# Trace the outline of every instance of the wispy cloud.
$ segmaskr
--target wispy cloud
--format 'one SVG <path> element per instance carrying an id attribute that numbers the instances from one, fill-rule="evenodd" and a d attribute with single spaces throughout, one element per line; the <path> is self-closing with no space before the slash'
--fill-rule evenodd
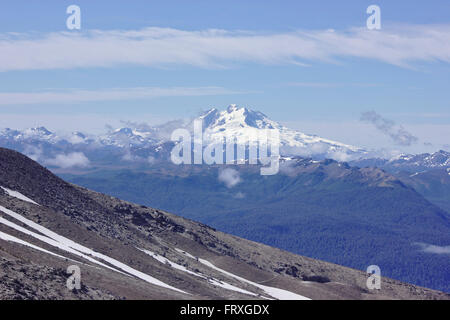
<path id="1" fill-rule="evenodd" d="M 396 144 L 403 146 L 410 146 L 418 142 L 418 138 L 413 135 L 403 128 L 402 126 L 398 125 L 393 121 L 385 118 L 378 114 L 374 111 L 364 112 L 361 116 L 361 121 L 363 121 L 371 123 L 380 131 L 391 138 Z"/>
<path id="2" fill-rule="evenodd" d="M 381 86 L 379 84 L 371 83 L 356 83 L 334 82 L 292 82 L 287 84 L 287 86 L 295 87 L 316 88 L 321 88 L 319 89 L 328 88 L 334 88 L 353 87 L 366 88 L 373 87 L 377 87 Z"/>
<path id="3" fill-rule="evenodd" d="M 439 254 L 450 254 L 450 246 L 441 246 L 433 245 L 425 243 L 416 243 L 414 244 L 420 247 L 422 251 L 430 253 Z"/>
<path id="4" fill-rule="evenodd" d="M 241 180 L 239 173 L 237 170 L 230 168 L 226 168 L 221 170 L 220 169 L 218 179 L 219 181 L 224 183 L 227 187 L 227 188 L 231 188 L 238 184 Z"/>
<path id="5" fill-rule="evenodd" d="M 445 25 L 411 25 L 389 28 L 378 31 L 371 31 L 364 28 L 355 28 L 344 31 L 325 30 L 288 32 L 284 33 L 262 33 L 247 31 L 231 31 L 210 29 L 198 31 L 186 31 L 177 29 L 152 27 L 138 30 L 125 31 L 117 30 L 102 31 L 98 30 L 79 33 L 64 32 L 43 34 L 30 33 L 26 34 L 0 34 L 0 71 L 60 69 L 119 66 L 128 64 L 145 66 L 162 67 L 173 65 L 188 65 L 206 68 L 217 68 L 240 62 L 250 62 L 266 64 L 291 64 L 304 65 L 314 61 L 334 62 L 343 57 L 370 59 L 408 68 L 414 62 L 424 62 L 437 61 L 450 62 L 450 25 Z"/>
<path id="6" fill-rule="evenodd" d="M 80 152 L 72 152 L 74 153 L 64 154 L 60 154 L 58 155 L 54 158 L 50 159 L 46 159 L 45 162 L 46 164 L 54 166 L 65 169 L 75 167 L 88 167 L 90 163 L 89 159 L 82 153 Z"/>
<path id="7" fill-rule="evenodd" d="M 169 88 L 151 87 L 139 87 L 135 88 L 117 88 L 97 90 L 80 90 L 76 89 L 60 91 L 24 92 L 0 92 L 0 105 L 34 104 L 45 103 L 72 103 L 77 102 L 100 101 L 129 100 L 138 100 L 155 98 L 159 97 L 182 96 L 201 96 L 218 95 L 241 94 L 246 92 L 235 91 L 220 87 L 173 87 Z"/>

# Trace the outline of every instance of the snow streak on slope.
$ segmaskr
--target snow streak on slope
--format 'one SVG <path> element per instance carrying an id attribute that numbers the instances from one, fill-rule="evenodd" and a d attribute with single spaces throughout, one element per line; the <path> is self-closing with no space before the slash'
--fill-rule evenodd
<path id="1" fill-rule="evenodd" d="M 238 276 L 228 272 L 215 266 L 208 261 L 203 259 L 199 259 L 199 262 L 207 266 L 227 275 L 235 278 L 241 281 L 248 283 L 257 287 L 265 291 L 269 295 L 277 299 L 282 300 L 311 300 L 308 298 L 300 295 L 289 291 L 277 288 L 261 285 Z"/>
<path id="2" fill-rule="evenodd" d="M 11 242 L 14 242 L 31 248 L 48 254 L 67 260 L 70 260 L 78 263 L 82 263 L 75 260 L 54 253 L 32 244 L 10 235 L 2 232 L 0 232 L 0 239 Z M 4 223 L 1 220 L 0 223 Z"/>
<path id="3" fill-rule="evenodd" d="M 14 197 L 23 201 L 31 203 L 36 205 L 40 205 L 39 204 L 29 198 L 18 192 L 4 187 L 0 186 L 0 188 L 4 190 L 8 195 Z"/>
<path id="4" fill-rule="evenodd" d="M 181 265 L 175 263 L 169 260 L 168 259 L 148 250 L 142 249 L 138 249 L 144 252 L 151 256 L 158 261 L 164 264 L 169 264 L 173 268 L 190 274 L 201 278 L 206 280 L 210 283 L 216 286 L 221 287 L 228 290 L 234 291 L 253 296 L 258 296 L 258 294 L 248 291 L 219 280 L 213 278 L 209 278 L 199 273 L 194 272 L 189 270 L 185 267 Z"/>
<path id="5" fill-rule="evenodd" d="M 1 217 L 0 218 L 0 223 L 5 225 L 18 231 L 33 237 L 36 239 L 48 244 L 52 246 L 73 254 L 81 257 L 87 260 L 112 270 L 117 271 L 117 270 L 106 265 L 96 260 L 89 256 L 82 253 L 54 240 L 31 231 Z M 3 210 L 5 209 L 0 206 L 0 211 L 10 214 Z"/>
<path id="6" fill-rule="evenodd" d="M 249 284 L 259 288 L 266 292 L 268 295 L 273 297 L 279 300 L 312 300 L 301 295 L 285 290 L 273 287 L 265 286 L 246 279 L 226 271 L 217 267 L 210 262 L 204 259 L 198 258 L 198 261 L 206 266 L 238 280 Z M 179 250 L 180 253 L 184 253 L 187 257 L 189 253 Z M 193 256 L 189 254 L 189 256 Z"/>
<path id="7" fill-rule="evenodd" d="M 176 251 L 184 255 L 185 255 L 190 258 L 196 260 L 198 260 L 198 258 L 192 255 L 185 251 L 178 248 L 175 248 Z"/>
<path id="8" fill-rule="evenodd" d="M 181 290 L 171 286 L 155 278 L 128 266 L 114 259 L 83 246 L 69 239 L 59 235 L 52 231 L 32 221 L 27 219 L 16 213 L 0 205 L 0 211 L 1 211 L 23 223 L 29 227 L 39 232 L 45 236 L 40 235 L 19 226 L 7 220 L 0 217 L 0 222 L 19 231 L 34 237 L 42 241 L 66 251 L 84 258 L 87 260 L 112 270 L 122 273 L 122 272 L 116 269 L 117 268 L 136 277 L 155 285 L 183 293 L 187 293 Z M 92 256 L 98 258 L 108 263 L 116 268 L 112 268 L 91 257 Z"/>

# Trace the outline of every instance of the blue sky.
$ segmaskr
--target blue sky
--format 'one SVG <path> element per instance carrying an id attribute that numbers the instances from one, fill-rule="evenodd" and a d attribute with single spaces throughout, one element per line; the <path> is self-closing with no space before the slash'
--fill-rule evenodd
<path id="1" fill-rule="evenodd" d="M 403 1 L 226 1 L 25 1 L 3 2 L 0 6 L 0 127 L 20 128 L 42 124 L 53 130 L 84 130 L 90 132 L 101 132 L 107 123 L 119 126 L 119 120 L 135 120 L 156 123 L 172 119 L 189 117 L 212 106 L 223 108 L 232 103 L 260 110 L 273 119 L 300 130 L 364 147 L 393 149 L 408 152 L 431 151 L 448 147 L 450 133 L 450 2 L 444 0 L 423 2 Z M 372 110 L 418 137 L 418 142 L 410 146 L 396 145 L 394 141 L 371 124 L 360 122 L 361 113 Z M 81 31 L 71 31 L 66 28 L 66 7 L 74 3 L 81 7 Z M 372 4 L 380 5 L 382 29 L 370 31 L 366 29 L 366 8 Z"/>

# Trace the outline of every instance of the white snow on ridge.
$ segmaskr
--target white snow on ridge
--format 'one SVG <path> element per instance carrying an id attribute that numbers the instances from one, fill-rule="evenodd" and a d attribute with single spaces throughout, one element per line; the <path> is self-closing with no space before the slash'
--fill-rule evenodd
<path id="1" fill-rule="evenodd" d="M 105 267 L 115 271 L 118 271 L 108 266 L 98 261 L 87 255 L 85 255 L 65 245 L 54 240 L 31 231 L 20 226 L 10 221 L 0 217 L 0 223 L 5 225 L 18 231 L 33 237 L 43 242 L 60 249 L 86 259 L 87 260 Z M 0 210 L 4 212 L 3 207 L 0 206 Z"/>
<path id="2" fill-rule="evenodd" d="M 175 263 L 162 256 L 159 255 L 154 252 L 147 250 L 137 248 L 163 264 L 169 264 L 172 268 L 191 274 L 200 277 L 205 278 L 207 278 L 202 275 L 194 272 L 181 265 Z"/>
<path id="3" fill-rule="evenodd" d="M 0 205 L 0 211 L 14 218 L 39 232 L 45 236 L 40 235 L 19 226 L 5 219 L 0 217 L 0 222 L 23 233 L 30 235 L 42 241 L 78 256 L 85 258 L 87 260 L 117 272 L 122 273 L 121 270 L 143 280 L 152 284 L 186 294 L 188 293 L 167 284 L 151 276 L 137 270 L 119 261 L 83 246 L 69 239 L 59 235 L 52 231 L 32 221 L 27 219 L 16 213 Z M 98 258 L 114 266 L 114 268 L 104 264 L 92 257 Z"/>
<path id="4" fill-rule="evenodd" d="M 9 196 L 14 197 L 23 201 L 31 203 L 36 205 L 40 205 L 39 204 L 29 198 L 18 192 L 4 187 L 0 186 L 0 188 L 4 190 Z"/>
<path id="5" fill-rule="evenodd" d="M 82 263 L 81 262 L 62 256 L 37 246 L 30 243 L 22 240 L 18 238 L 2 232 L 0 232 L 0 239 L 11 242 L 13 242 L 26 246 L 45 253 L 61 258 L 66 260 L 70 260 L 78 263 Z"/>
<path id="6" fill-rule="evenodd" d="M 195 259 L 193 260 L 198 260 L 198 258 L 192 255 L 185 251 L 178 248 L 175 248 L 176 251 L 189 257 L 190 258 Z"/>
<path id="7" fill-rule="evenodd" d="M 188 273 L 206 280 L 210 283 L 216 286 L 221 287 L 225 289 L 242 293 L 253 296 L 258 296 L 258 294 L 245 290 L 230 284 L 213 278 L 209 278 L 199 273 L 194 272 L 181 265 L 175 263 L 169 260 L 168 259 L 148 250 L 142 249 L 138 249 L 151 256 L 155 259 L 164 264 L 169 264 L 172 268 Z M 181 252 L 187 255 L 188 255 L 186 252 Z M 195 259 L 191 254 L 189 256 Z M 182 250 L 176 249 L 177 252 Z"/>
<path id="8" fill-rule="evenodd" d="M 199 262 L 226 275 L 259 288 L 266 292 L 270 296 L 276 299 L 281 300 L 311 300 L 311 299 L 301 295 L 282 289 L 262 285 L 246 279 L 226 271 L 217 267 L 210 262 L 204 259 L 198 258 Z M 193 257 L 193 256 L 182 250 L 177 249 L 177 251 L 186 255 L 186 256 Z M 198 259 L 194 257 L 194 259 Z"/>
<path id="9" fill-rule="evenodd" d="M 265 291 L 269 295 L 279 300 L 312 300 L 306 297 L 286 290 L 273 287 L 265 286 L 248 280 L 228 272 L 224 270 L 217 267 L 208 261 L 203 259 L 199 259 L 200 262 L 205 265 L 227 275 L 235 278 L 241 281 L 248 283 L 261 289 Z"/>

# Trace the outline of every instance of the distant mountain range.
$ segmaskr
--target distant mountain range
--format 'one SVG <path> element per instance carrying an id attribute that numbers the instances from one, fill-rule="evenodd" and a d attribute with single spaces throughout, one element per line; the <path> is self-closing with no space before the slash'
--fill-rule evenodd
<path id="1" fill-rule="evenodd" d="M 214 108 L 207 111 L 189 123 L 173 122 L 158 126 L 149 126 L 145 124 L 136 124 L 132 127 L 124 127 L 109 131 L 107 134 L 95 136 L 77 132 L 60 136 L 42 127 L 32 128 L 21 131 L 6 128 L 0 131 L 0 145 L 23 152 L 31 157 L 44 163 L 46 159 L 75 152 L 80 152 L 95 164 L 108 164 L 123 161 L 137 161 L 144 162 L 148 160 L 152 161 L 156 159 L 167 161 L 174 144 L 170 139 L 171 132 L 177 128 L 186 128 L 192 132 L 192 124 L 194 120 L 201 120 L 203 124 L 203 136 L 205 143 L 219 141 L 224 135 L 235 137 L 238 142 L 265 129 L 276 129 L 280 132 L 281 154 L 287 156 L 294 155 L 309 156 L 320 159 L 333 158 L 340 160 L 360 158 L 368 154 L 365 150 L 353 146 L 312 135 L 308 135 L 296 130 L 292 130 L 270 119 L 262 113 L 234 105 L 230 105 L 226 110 L 220 111 Z"/>
<path id="2" fill-rule="evenodd" d="M 382 168 L 390 172 L 394 172 L 406 171 L 414 173 L 418 173 L 421 171 L 426 171 L 432 169 L 450 169 L 450 153 L 443 150 L 441 150 L 431 154 L 427 153 L 415 155 L 401 155 L 392 159 L 373 158 L 350 161 L 349 164 L 361 167 L 377 167 Z"/>
<path id="3" fill-rule="evenodd" d="M 450 168 L 450 153 L 442 150 L 433 154 L 402 155 L 392 159 L 373 158 L 373 153 L 358 147 L 304 133 L 290 129 L 270 119 L 263 113 L 234 105 L 230 105 L 227 109 L 223 111 L 213 108 L 187 123 L 180 121 L 174 121 L 158 126 L 150 126 L 144 123 L 140 124 L 129 124 L 128 126 L 110 130 L 106 134 L 98 135 L 91 135 L 77 131 L 69 134 L 58 135 L 43 127 L 39 127 L 22 130 L 6 129 L 0 130 L 0 146 L 17 150 L 50 167 L 58 167 L 58 161 L 53 160 L 57 158 L 64 159 L 78 158 L 85 161 L 69 161 L 64 168 L 91 165 L 139 165 L 152 164 L 156 161 L 170 161 L 170 152 L 175 144 L 170 139 L 172 131 L 178 128 L 185 128 L 192 132 L 194 120 L 201 120 L 203 124 L 203 138 L 205 143 L 223 141 L 223 136 L 231 136 L 236 138 L 238 143 L 248 137 L 266 129 L 277 129 L 280 134 L 280 154 L 285 157 L 298 156 L 320 160 L 329 158 L 340 161 L 348 161 L 352 165 L 363 167 L 367 166 L 378 167 L 394 172 L 405 170 L 412 171 L 417 171 L 435 168 Z"/>

